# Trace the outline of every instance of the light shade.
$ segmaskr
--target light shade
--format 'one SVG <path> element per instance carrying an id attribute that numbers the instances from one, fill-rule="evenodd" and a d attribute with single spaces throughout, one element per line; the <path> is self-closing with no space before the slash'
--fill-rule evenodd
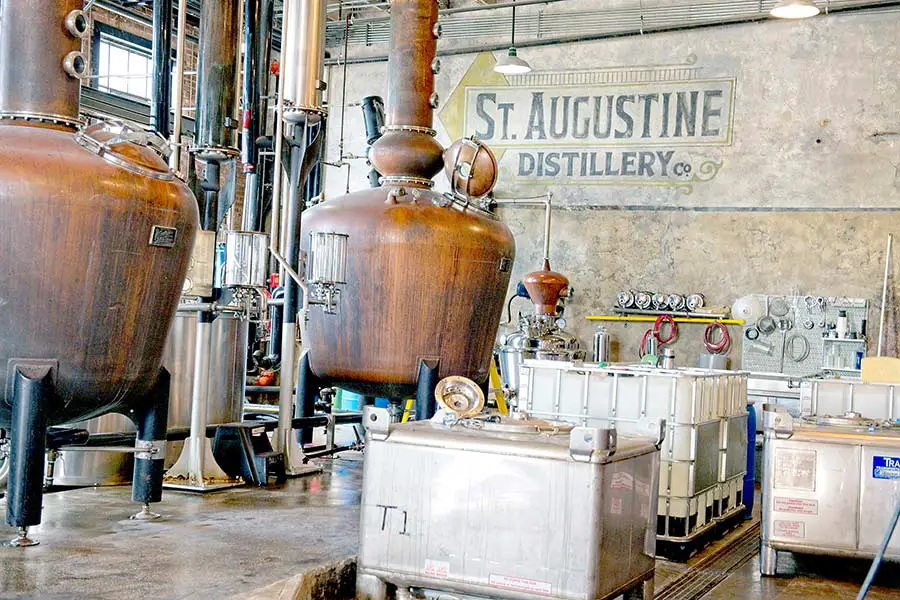
<path id="1" fill-rule="evenodd" d="M 787 0 L 778 3 L 770 12 L 770 15 L 777 18 L 792 19 L 799 19 L 812 17 L 819 14 L 820 10 L 814 3 L 809 0 Z"/>
<path id="2" fill-rule="evenodd" d="M 515 47 L 510 47 L 507 55 L 500 58 L 493 68 L 494 71 L 503 74 L 509 75 L 524 74 L 530 72 L 533 68 L 525 61 L 517 56 L 517 52 Z"/>

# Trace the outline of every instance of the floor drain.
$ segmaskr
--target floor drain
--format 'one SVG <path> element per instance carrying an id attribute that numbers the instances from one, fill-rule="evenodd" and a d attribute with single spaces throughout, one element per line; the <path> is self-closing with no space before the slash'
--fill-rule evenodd
<path id="1" fill-rule="evenodd" d="M 758 554 L 760 526 L 758 522 L 750 526 L 730 545 L 700 561 L 689 570 L 666 585 L 655 596 L 655 600 L 700 600 L 711 590 L 723 581 L 733 572 L 738 569 Z"/>

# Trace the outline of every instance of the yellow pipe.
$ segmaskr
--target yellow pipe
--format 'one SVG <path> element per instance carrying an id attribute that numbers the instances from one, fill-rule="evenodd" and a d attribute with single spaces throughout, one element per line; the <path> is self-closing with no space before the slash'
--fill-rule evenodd
<path id="1" fill-rule="evenodd" d="M 658 317 L 652 316 L 635 316 L 631 315 L 627 316 L 615 315 L 597 315 L 593 316 L 587 316 L 586 319 L 594 321 L 629 322 L 655 322 Z M 715 322 L 719 322 L 726 325 L 744 325 L 746 321 L 738 319 L 722 319 L 704 318 L 682 317 L 674 317 L 675 323 L 684 323 L 707 324 Z"/>

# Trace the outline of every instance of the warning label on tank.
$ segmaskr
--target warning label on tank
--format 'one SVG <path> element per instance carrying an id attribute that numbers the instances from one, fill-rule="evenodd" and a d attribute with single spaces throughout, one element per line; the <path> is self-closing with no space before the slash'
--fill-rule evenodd
<path id="1" fill-rule="evenodd" d="M 489 585 L 504 589 L 536 593 L 549 596 L 553 590 L 550 582 L 505 575 L 491 574 L 489 577 Z"/>
<path id="2" fill-rule="evenodd" d="M 798 539 L 802 539 L 805 538 L 805 524 L 800 521 L 775 520 L 773 524 L 773 533 L 775 537 Z"/>
<path id="3" fill-rule="evenodd" d="M 449 577 L 450 566 L 449 562 L 426 559 L 424 570 L 426 576 L 445 579 Z"/>
<path id="4" fill-rule="evenodd" d="M 630 473 L 624 472 L 617 472 L 612 476 L 611 487 L 613 489 L 621 489 L 632 490 L 634 486 L 634 478 Z"/>
<path id="5" fill-rule="evenodd" d="M 877 479 L 900 479 L 900 458 L 887 456 L 873 456 L 873 471 L 872 476 Z"/>
<path id="6" fill-rule="evenodd" d="M 774 458 L 774 488 L 779 489 L 797 489 L 811 491 L 815 491 L 816 473 L 816 452 L 812 450 L 806 450 L 782 448 L 776 448 Z"/>
<path id="7" fill-rule="evenodd" d="M 611 503 L 610 510 L 611 514 L 620 515 L 622 514 L 622 504 L 623 506 L 622 498 L 615 497 L 611 499 Z"/>
<path id="8" fill-rule="evenodd" d="M 807 499 L 776 497 L 774 499 L 774 512 L 814 515 L 818 515 L 818 504 L 817 500 Z"/>

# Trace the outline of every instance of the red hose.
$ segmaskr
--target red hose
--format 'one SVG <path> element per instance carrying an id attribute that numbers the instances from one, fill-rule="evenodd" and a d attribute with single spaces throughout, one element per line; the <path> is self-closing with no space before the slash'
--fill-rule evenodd
<path id="1" fill-rule="evenodd" d="M 664 314 L 659 316 L 656 320 L 653 327 L 653 334 L 659 342 L 661 344 L 666 344 L 676 340 L 678 333 L 678 326 L 674 319 L 671 315 Z M 670 324 L 670 331 L 668 336 L 664 339 L 661 333 L 664 324 Z"/>
<path id="2" fill-rule="evenodd" d="M 645 332 L 642 337 L 639 349 L 639 357 L 642 358 L 647 355 L 646 345 L 651 337 L 656 339 L 659 344 L 666 344 L 676 340 L 678 333 L 678 327 L 672 316 L 668 315 L 660 315 L 654 323 L 653 327 Z M 669 325 L 670 329 L 667 337 L 662 337 L 662 329 L 664 325 Z"/>
<path id="3" fill-rule="evenodd" d="M 715 321 L 707 326 L 704 332 L 703 339 L 704 346 L 709 353 L 714 354 L 720 354 L 727 353 L 731 345 L 731 339 L 726 326 L 720 322 Z M 713 341 L 713 333 L 717 330 L 721 333 L 721 338 L 718 342 Z"/>

